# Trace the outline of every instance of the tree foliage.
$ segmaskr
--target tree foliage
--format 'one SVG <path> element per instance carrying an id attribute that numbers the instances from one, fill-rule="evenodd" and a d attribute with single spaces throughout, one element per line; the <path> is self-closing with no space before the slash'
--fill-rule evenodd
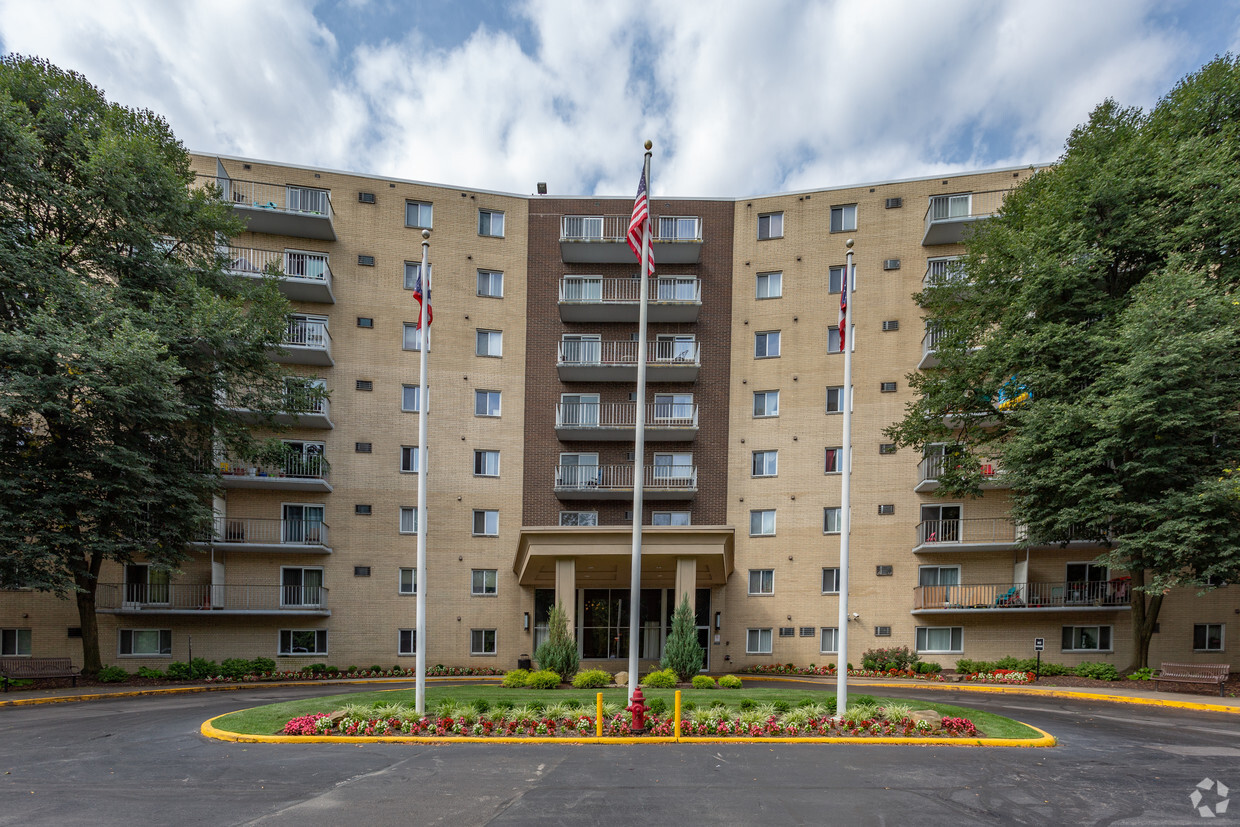
<path id="1" fill-rule="evenodd" d="M 695 617 L 686 594 L 673 614 L 671 631 L 667 639 L 663 657 L 661 661 L 661 667 L 675 672 L 681 682 L 687 682 L 702 669 L 704 653 L 699 641 Z"/>
<path id="2" fill-rule="evenodd" d="M 548 623 L 548 637 L 536 650 L 534 658 L 540 669 L 556 672 L 563 681 L 571 680 L 580 665 L 576 642 L 569 630 L 568 617 L 560 602 L 550 609 Z"/>
<path id="3" fill-rule="evenodd" d="M 281 341 L 288 307 L 271 279 L 241 280 L 225 275 L 217 241 L 242 230 L 215 194 L 195 185 L 187 154 L 160 116 L 112 104 L 84 78 L 40 60 L 7 55 L 0 62 L 0 548 L 0 582 L 76 597 L 83 627 L 86 671 L 100 668 L 93 599 L 103 563 L 139 560 L 172 571 L 187 555 L 187 542 L 201 538 L 211 523 L 215 446 L 243 456 L 273 451 L 273 446 L 253 440 L 233 409 L 245 406 L 269 418 L 284 405 L 282 379 L 268 352 Z"/>
<path id="4" fill-rule="evenodd" d="M 940 490 L 948 496 L 980 495 L 983 465 L 997 460 L 1011 484 L 1012 518 L 1028 528 L 1028 545 L 1061 545 L 1073 540 L 1096 540 L 1105 548 L 1099 561 L 1133 575 L 1134 666 L 1146 665 L 1149 641 L 1164 592 L 1175 586 L 1206 588 L 1209 581 L 1240 577 L 1240 498 L 1229 474 L 1240 464 L 1240 300 L 1240 175 L 1240 63 L 1229 57 L 1216 60 L 1182 81 L 1147 114 L 1106 100 L 1072 133 L 1059 163 L 1034 175 L 1007 196 L 1000 214 L 971 234 L 958 276 L 930 284 L 917 297 L 929 325 L 939 331 L 937 368 L 909 376 L 918 397 L 888 434 L 909 447 L 947 446 Z"/>

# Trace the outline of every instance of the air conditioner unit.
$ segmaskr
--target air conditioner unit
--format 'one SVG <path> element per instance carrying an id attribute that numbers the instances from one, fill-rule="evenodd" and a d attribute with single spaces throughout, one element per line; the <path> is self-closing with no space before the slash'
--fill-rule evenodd
<path id="1" fill-rule="evenodd" d="M 882 332 L 893 332 L 899 330 L 899 320 L 888 320 L 882 322 Z"/>
<path id="2" fill-rule="evenodd" d="M 376 197 L 374 193 L 364 192 L 358 192 L 358 199 L 359 203 L 368 204 L 376 204 Z"/>
<path id="3" fill-rule="evenodd" d="M 358 259 L 358 265 L 371 267 L 375 266 L 375 260 L 374 256 L 368 255 L 363 255 L 359 254 Z"/>
<path id="4" fill-rule="evenodd" d="M 895 511 L 895 507 L 894 504 L 883 504 L 878 506 L 878 515 L 893 515 Z"/>
<path id="5" fill-rule="evenodd" d="M 897 389 L 897 383 L 894 381 L 880 382 L 880 393 L 894 393 Z"/>
<path id="6" fill-rule="evenodd" d="M 893 209 L 902 207 L 902 197 L 892 197 L 885 200 L 885 209 Z"/>
<path id="7" fill-rule="evenodd" d="M 876 576 L 893 576 L 893 565 L 876 565 Z"/>
<path id="8" fill-rule="evenodd" d="M 886 637 L 891 636 L 891 626 L 876 626 L 874 634 L 878 637 Z"/>
<path id="9" fill-rule="evenodd" d="M 888 259 L 884 261 L 883 269 L 888 271 L 895 270 L 899 270 L 901 266 L 901 259 Z"/>

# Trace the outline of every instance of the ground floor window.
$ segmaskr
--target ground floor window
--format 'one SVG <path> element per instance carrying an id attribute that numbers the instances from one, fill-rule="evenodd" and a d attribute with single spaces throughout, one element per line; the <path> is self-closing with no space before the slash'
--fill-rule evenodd
<path id="1" fill-rule="evenodd" d="M 328 651 L 328 631 L 324 629 L 313 630 L 279 630 L 279 654 L 291 656 L 312 655 L 326 655 Z"/>
<path id="2" fill-rule="evenodd" d="M 171 629 L 120 629 L 119 634 L 118 654 L 124 656 L 171 656 L 172 634 Z"/>
<path id="3" fill-rule="evenodd" d="M 581 657 L 587 659 L 626 659 L 629 655 L 631 593 L 629 589 L 582 589 L 577 591 L 579 598 L 578 625 Z M 675 608 L 673 590 L 657 589 L 640 589 L 638 627 L 639 631 L 638 652 L 640 658 L 652 659 L 661 657 L 663 644 L 670 629 L 670 621 Z"/>
<path id="4" fill-rule="evenodd" d="M 916 627 L 916 650 L 921 653 L 959 653 L 963 651 L 963 627 Z"/>
<path id="5" fill-rule="evenodd" d="M 747 635 L 746 652 L 749 654 L 768 654 L 772 653 L 773 649 L 772 639 L 773 637 L 771 628 L 753 628 L 747 630 Z"/>
<path id="6" fill-rule="evenodd" d="M 834 627 L 823 627 L 820 633 L 820 653 L 825 654 L 838 654 L 838 628 Z"/>
<path id="7" fill-rule="evenodd" d="M 1108 626 L 1064 626 L 1062 630 L 1062 650 L 1067 651 L 1108 651 L 1112 650 L 1111 637 L 1112 628 Z"/>
<path id="8" fill-rule="evenodd" d="M 1194 624 L 1193 649 L 1197 651 L 1224 651 L 1224 624 Z"/>
<path id="9" fill-rule="evenodd" d="M 496 654 L 496 630 L 492 629 L 475 629 L 471 631 L 471 655 L 492 655 Z"/>
<path id="10" fill-rule="evenodd" d="M 31 629 L 0 629 L 0 656 L 29 656 L 31 652 Z"/>
<path id="11" fill-rule="evenodd" d="M 416 654 L 416 630 L 410 629 L 401 629 L 399 632 L 398 654 L 404 656 L 411 656 Z"/>

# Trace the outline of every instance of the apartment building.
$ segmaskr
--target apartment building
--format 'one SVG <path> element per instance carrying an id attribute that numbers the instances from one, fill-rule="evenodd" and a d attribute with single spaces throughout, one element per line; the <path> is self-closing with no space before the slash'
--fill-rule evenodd
<path id="1" fill-rule="evenodd" d="M 1127 579 L 1092 563 L 1100 549 L 1088 543 L 1029 549 L 1008 514 L 1002 467 L 990 466 L 983 498 L 961 501 L 938 496 L 942 452 L 897 450 L 882 435 L 910 399 L 907 375 L 935 367 L 934 340 L 911 297 L 929 279 L 950 278 L 966 227 L 993 214 L 1007 190 L 1033 172 L 1014 169 L 739 199 L 651 198 L 657 274 L 650 279 L 646 396 L 635 398 L 640 273 L 624 238 L 632 200 L 507 194 L 210 155 L 194 155 L 199 180 L 216 184 L 248 229 L 229 243 L 229 268 L 238 279 L 275 271 L 292 308 L 285 347 L 271 355 L 288 369 L 290 394 L 320 384 L 328 398 L 307 413 L 283 417 L 289 458 L 273 469 L 215 457 L 222 484 L 212 536 L 196 539 L 182 569 L 168 574 L 140 563 L 104 569 L 98 599 L 103 660 L 134 668 L 189 657 L 274 657 L 282 667 L 413 664 L 416 590 L 426 592 L 429 662 L 510 668 L 537 649 L 552 604 L 565 606 L 585 661 L 616 671 L 628 665 L 633 474 L 641 472 L 645 494 L 638 651 L 644 665 L 659 658 L 677 602 L 690 600 L 712 672 L 769 662 L 826 663 L 837 660 L 843 405 L 853 409 L 849 659 L 872 647 L 907 645 L 949 668 L 958 659 L 1032 655 L 1035 637 L 1046 640 L 1046 660 L 1129 662 Z M 1178 592 L 1165 601 L 1150 658 L 1232 663 L 1225 637 L 1240 610 L 1240 598 L 1224 588 L 1202 597 Z M 0 599 L 3 655 L 81 656 L 75 604 L 32 592 L 8 591 Z M 422 339 L 411 289 L 420 272 L 422 229 L 429 229 L 433 298 L 427 399 L 417 389 Z M 844 389 L 838 303 L 848 237 L 856 241 L 853 388 Z M 645 414 L 645 451 L 635 472 L 633 450 L 638 405 Z M 427 582 L 415 582 L 418 531 L 427 532 Z M 429 413 L 428 445 L 418 445 L 418 410 Z M 416 512 L 420 484 L 427 484 L 427 515 Z M 416 473 L 421 450 L 429 452 L 427 480 Z"/>

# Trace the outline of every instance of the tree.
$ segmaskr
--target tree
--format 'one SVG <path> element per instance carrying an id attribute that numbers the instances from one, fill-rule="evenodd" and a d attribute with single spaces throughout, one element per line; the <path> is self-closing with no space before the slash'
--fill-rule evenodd
<path id="1" fill-rule="evenodd" d="M 673 670 L 681 682 L 687 682 L 702 669 L 704 653 L 698 639 L 698 633 L 694 613 L 689 604 L 687 595 L 685 595 L 673 615 L 671 632 L 667 640 L 660 668 Z"/>
<path id="2" fill-rule="evenodd" d="M 211 527 L 216 450 L 240 456 L 268 455 L 275 445 L 251 437 L 234 410 L 243 406 L 270 422 L 275 411 L 285 407 L 283 380 L 267 352 L 280 346 L 288 307 L 272 279 L 246 280 L 227 277 L 216 241 L 242 230 L 215 193 L 195 186 L 187 154 L 160 116 L 112 104 L 84 78 L 40 60 L 9 55 L 0 60 L 0 548 L 0 585 L 29 587 L 76 599 L 83 633 L 84 671 L 94 673 L 101 667 L 95 609 L 97 582 L 104 562 L 127 563 L 138 559 L 172 572 Z"/>
<path id="3" fill-rule="evenodd" d="M 1104 548 L 1097 561 L 1131 574 L 1134 668 L 1148 665 L 1149 644 L 1164 596 L 1174 586 L 1204 589 L 1240 575 L 1240 498 L 1229 476 L 1240 461 L 1240 300 L 1240 182 L 1234 172 L 1240 162 L 1240 63 L 1229 57 L 1216 60 L 1182 81 L 1147 114 L 1106 101 L 1070 137 L 1058 165 L 1034 175 L 1007 196 L 1000 214 L 972 233 L 958 275 L 930 285 L 916 297 L 937 334 L 938 367 L 909 377 L 918 397 L 888 434 L 902 444 L 924 450 L 933 444 L 946 444 L 940 488 L 947 496 L 981 495 L 981 465 L 998 461 L 1011 485 L 1011 517 L 1027 529 L 1027 546 L 1065 545 L 1072 540 L 1095 540 Z"/>
<path id="4" fill-rule="evenodd" d="M 550 609 L 548 623 L 548 638 L 536 649 L 534 658 L 540 669 L 550 670 L 559 674 L 562 680 L 567 681 L 578 671 L 579 659 L 576 642 L 569 631 L 567 614 L 563 608 L 562 603 L 558 602 Z"/>

